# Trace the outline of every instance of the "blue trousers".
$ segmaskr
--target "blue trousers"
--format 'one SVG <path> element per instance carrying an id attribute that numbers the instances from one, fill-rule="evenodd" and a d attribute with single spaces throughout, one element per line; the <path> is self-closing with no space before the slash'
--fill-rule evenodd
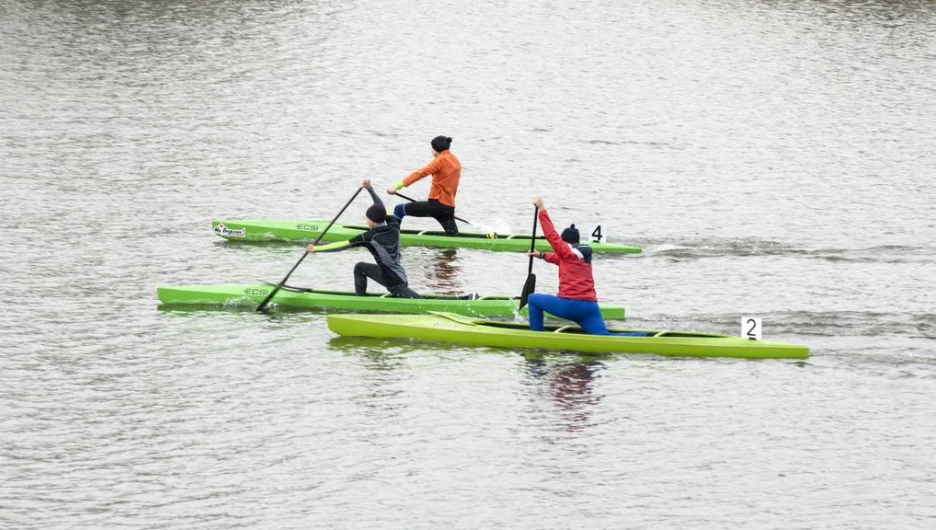
<path id="1" fill-rule="evenodd" d="M 603 319 L 597 302 L 562 298 L 557 296 L 538 293 L 532 293 L 528 297 L 530 329 L 534 331 L 544 331 L 544 311 L 561 318 L 574 321 L 588 334 L 605 335 L 609 334 Z"/>
<path id="2" fill-rule="evenodd" d="M 611 333 L 607 330 L 597 302 L 569 299 L 547 294 L 533 293 L 528 298 L 530 329 L 534 331 L 544 331 L 544 311 L 561 318 L 574 321 L 588 334 L 624 336 L 647 336 L 642 332 L 633 332 Z"/>

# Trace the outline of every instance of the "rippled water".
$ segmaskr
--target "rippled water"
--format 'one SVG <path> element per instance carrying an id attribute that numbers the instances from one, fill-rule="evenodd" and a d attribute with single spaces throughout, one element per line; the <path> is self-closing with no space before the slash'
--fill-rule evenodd
<path id="1" fill-rule="evenodd" d="M 936 379 L 936 146 L 936 6 L 931 2 L 698 0 L 545 2 L 51 1 L 0 0 L 0 253 L 0 524 L 1 528 L 933 528 L 936 524 L 933 408 Z M 479 224 L 528 231 L 532 194 L 543 194 L 558 225 L 604 222 L 612 241 L 642 245 L 641 256 L 600 257 L 595 264 L 600 298 L 627 306 L 631 325 L 736 332 L 742 315 L 762 316 L 766 338 L 809 344 L 814 355 L 806 362 L 662 359 L 642 356 L 591 357 L 336 338 L 320 314 L 158 310 L 156 285 L 279 280 L 300 255 L 299 247 L 225 244 L 208 231 L 211 217 L 331 217 L 364 177 L 389 185 L 428 160 L 430 137 L 449 134 L 465 168 L 458 214 Z M 527 270 L 523 255 L 411 248 L 404 257 L 415 289 L 518 293 Z M 306 259 L 291 283 L 348 289 L 358 252 Z M 556 289 L 555 271 L 537 263 L 539 290 Z M 362 216 L 364 201 L 349 208 L 348 219 Z"/>

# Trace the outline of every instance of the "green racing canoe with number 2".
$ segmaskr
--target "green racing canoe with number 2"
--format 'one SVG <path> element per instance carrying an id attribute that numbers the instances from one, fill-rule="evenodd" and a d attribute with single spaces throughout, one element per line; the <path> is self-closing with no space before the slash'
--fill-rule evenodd
<path id="1" fill-rule="evenodd" d="M 213 220 L 212 225 L 213 233 L 229 241 L 262 242 L 283 241 L 310 242 L 315 240 L 328 225 L 328 221 L 318 220 Z M 492 234 L 463 232 L 456 236 L 446 236 L 443 231 L 425 230 L 412 230 L 402 229 L 401 234 L 401 244 L 405 246 L 421 246 L 441 248 L 465 248 L 495 251 L 527 252 L 530 247 L 530 236 L 517 234 Z M 367 230 L 365 226 L 334 224 L 325 235 L 324 241 L 342 241 L 350 239 Z M 591 242 L 589 245 L 595 253 L 641 253 L 640 247 L 610 243 Z M 543 251 L 551 250 L 549 243 L 539 236 L 536 242 L 536 249 Z"/>
<path id="2" fill-rule="evenodd" d="M 434 313 L 427 315 L 327 315 L 328 328 L 339 336 L 404 339 L 515 349 L 530 348 L 600 354 L 609 353 L 636 353 L 686 357 L 723 357 L 765 359 L 803 359 L 809 357 L 809 348 L 800 345 L 749 340 L 735 336 L 705 333 L 658 330 L 610 330 L 640 335 L 637 336 L 587 335 L 578 326 L 548 326 L 545 332 L 530 331 L 528 325 L 479 319 L 445 313 Z"/>

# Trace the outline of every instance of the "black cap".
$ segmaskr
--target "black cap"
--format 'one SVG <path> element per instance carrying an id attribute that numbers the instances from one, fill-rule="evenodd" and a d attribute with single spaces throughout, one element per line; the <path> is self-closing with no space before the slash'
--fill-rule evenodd
<path id="1" fill-rule="evenodd" d="M 366 213 L 366 217 L 371 220 L 378 223 L 386 220 L 386 210 L 384 206 L 377 204 L 373 204 L 367 209 Z"/>
<path id="2" fill-rule="evenodd" d="M 452 141 L 452 137 L 441 136 L 437 136 L 431 141 L 431 145 L 433 149 L 437 152 L 441 152 L 449 149 Z"/>
<path id="3" fill-rule="evenodd" d="M 564 229 L 561 235 L 561 239 L 566 242 L 572 244 L 578 244 L 580 241 L 580 235 L 578 230 L 573 223 L 570 227 Z"/>

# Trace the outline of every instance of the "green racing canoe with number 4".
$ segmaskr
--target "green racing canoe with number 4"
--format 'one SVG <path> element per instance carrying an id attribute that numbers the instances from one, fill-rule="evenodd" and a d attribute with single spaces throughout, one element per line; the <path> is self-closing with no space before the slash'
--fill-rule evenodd
<path id="1" fill-rule="evenodd" d="M 284 286 L 273 299 L 272 303 L 278 308 L 390 313 L 428 313 L 434 311 L 444 311 L 461 315 L 488 317 L 514 317 L 520 314 L 527 315 L 527 307 L 518 312 L 519 297 L 497 296 L 423 294 L 421 299 L 392 298 L 388 293 L 382 294 L 370 293 L 361 297 L 349 292 L 321 290 Z M 199 306 L 254 307 L 264 300 L 274 285 L 261 283 L 249 285 L 239 284 L 168 286 L 157 287 L 158 299 L 166 306 L 194 305 Z M 622 307 L 602 305 L 601 310 L 605 320 L 624 320 L 626 311 Z"/>
<path id="2" fill-rule="evenodd" d="M 261 242 L 282 241 L 311 242 L 315 240 L 328 225 L 328 221 L 318 220 L 213 220 L 212 225 L 213 233 L 229 241 Z M 467 248 L 494 251 L 504 251 L 527 252 L 530 247 L 530 235 L 461 232 L 458 236 L 446 236 L 443 231 L 427 230 L 414 230 L 402 229 L 401 234 L 401 244 L 405 246 L 421 246 L 443 248 Z M 342 241 L 350 239 L 367 230 L 366 226 L 334 224 L 325 235 L 324 241 Z M 589 245 L 595 253 L 641 253 L 640 247 L 610 243 L 591 242 Z M 552 250 L 545 239 L 538 237 L 536 243 L 536 249 L 544 251 Z"/>
<path id="3" fill-rule="evenodd" d="M 597 335 L 584 334 L 578 326 L 548 326 L 545 332 L 532 332 L 526 324 L 492 321 L 444 313 L 434 313 L 427 315 L 327 315 L 328 328 L 336 334 L 347 337 L 393 338 L 504 348 L 530 348 L 595 353 L 638 353 L 685 357 L 723 357 L 765 359 L 801 359 L 809 357 L 809 350 L 806 346 L 743 339 L 736 336 L 706 333 L 659 330 L 612 330 L 610 331 L 634 334 L 629 336 Z"/>

